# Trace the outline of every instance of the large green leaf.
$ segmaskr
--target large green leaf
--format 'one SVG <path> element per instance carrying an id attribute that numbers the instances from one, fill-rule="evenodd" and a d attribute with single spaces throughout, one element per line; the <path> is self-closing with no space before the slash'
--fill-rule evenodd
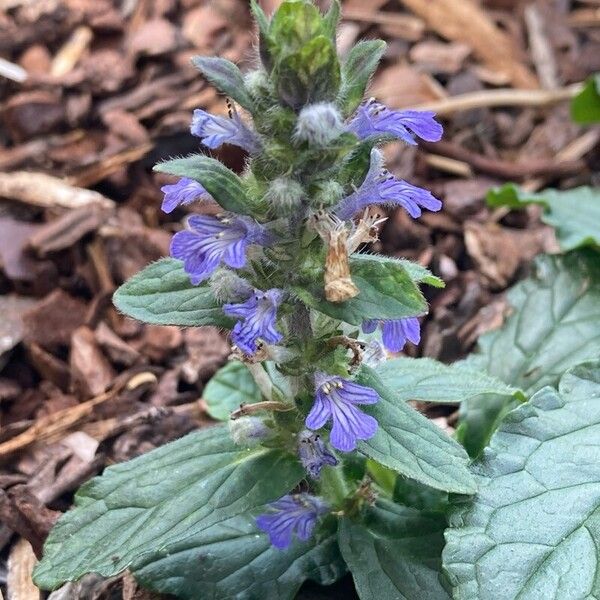
<path id="1" fill-rule="evenodd" d="M 600 597 L 600 383 L 600 363 L 594 362 L 575 367 L 561 379 L 558 392 L 548 386 L 535 394 L 530 401 L 508 414 L 475 468 L 480 491 L 471 499 L 458 499 L 452 513 L 443 558 L 453 586 L 455 597 L 464 600 L 490 600 L 591 599 Z"/>
<path id="2" fill-rule="evenodd" d="M 535 261 L 532 277 L 519 283 L 510 290 L 508 299 L 513 311 L 500 329 L 484 335 L 479 340 L 480 352 L 467 359 L 466 364 L 474 368 L 482 369 L 508 383 L 523 390 L 529 395 L 547 385 L 555 385 L 562 374 L 570 367 L 583 361 L 600 356 L 600 254 L 587 250 L 570 253 L 564 256 L 541 256 Z"/>
<path id="3" fill-rule="evenodd" d="M 386 43 L 382 40 L 361 41 L 352 48 L 342 66 L 342 84 L 340 92 L 340 102 L 346 115 L 350 115 L 358 106 L 362 100 L 369 82 L 377 67 L 386 47 Z"/>
<path id="4" fill-rule="evenodd" d="M 207 285 L 194 286 L 190 282 L 189 277 L 185 272 L 181 261 L 169 258 L 165 258 L 151 264 L 124 283 L 114 294 L 113 301 L 116 307 L 126 315 L 147 323 L 163 325 L 195 326 L 208 325 L 230 327 L 232 321 L 223 314 L 221 306 L 215 299 Z"/>
<path id="5" fill-rule="evenodd" d="M 468 469 L 468 455 L 462 447 L 427 418 L 410 407 L 407 403 L 385 387 L 375 372 L 363 365 L 358 377 L 358 382 L 377 391 L 380 397 L 380 401 L 373 405 L 360 407 L 367 413 L 377 419 L 379 427 L 375 436 L 370 439 L 359 443 L 359 450 L 383 465 L 434 488 L 446 491 L 469 494 L 475 491 L 474 481 Z"/>
<path id="6" fill-rule="evenodd" d="M 347 301 L 339 303 L 328 302 L 325 298 L 322 284 L 303 287 L 294 290 L 304 303 L 333 318 L 355 325 L 361 325 L 364 319 L 394 319 L 425 314 L 427 310 L 427 304 L 420 291 L 407 271 L 399 261 L 389 261 L 381 260 L 377 257 L 361 257 L 352 257 L 351 264 L 352 279 L 360 291 L 357 296 Z"/>
<path id="7" fill-rule="evenodd" d="M 356 588 L 362 600 L 449 600 L 450 596 L 440 583 L 441 553 L 443 546 L 443 533 L 446 523 L 444 513 L 423 511 L 379 500 L 376 506 L 368 508 L 364 517 L 364 523 L 343 519 L 340 525 L 340 547 L 353 576 Z"/>
<path id="8" fill-rule="evenodd" d="M 131 461 L 108 468 L 102 476 L 94 479 L 82 487 L 75 498 L 75 508 L 64 515 L 52 531 L 44 547 L 44 556 L 34 572 L 37 585 L 45 589 L 55 588 L 66 581 L 77 579 L 87 573 L 94 572 L 109 578 L 127 568 L 148 570 L 155 561 L 159 561 L 192 539 L 202 540 L 202 534 L 210 535 L 207 530 L 236 516 L 245 514 L 284 495 L 305 475 L 295 456 L 277 450 L 258 449 L 242 452 L 231 441 L 225 426 L 217 426 L 193 433 Z M 203 562 L 197 561 L 194 566 L 199 577 L 203 570 Z M 191 568 L 184 561 L 180 568 Z M 210 565 L 210 555 L 204 554 Z"/>
<path id="9" fill-rule="evenodd" d="M 222 58 L 216 57 L 194 56 L 192 60 L 193 65 L 200 70 L 205 77 L 216 87 L 222 91 L 249 111 L 253 110 L 254 104 L 250 95 L 246 88 L 241 72 L 235 64 L 228 60 Z"/>
<path id="10" fill-rule="evenodd" d="M 377 367 L 377 372 L 385 386 L 403 400 L 417 400 L 448 403 L 462 402 L 467 398 L 478 394 L 493 393 L 511 396 L 518 392 L 492 375 L 459 364 L 447 365 L 430 358 L 419 358 L 399 357 L 386 361 Z"/>
<path id="11" fill-rule="evenodd" d="M 539 193 L 529 193 L 522 190 L 512 183 L 508 183 L 503 186 L 492 190 L 488 193 L 487 200 L 488 204 L 493 207 L 504 206 L 518 209 L 530 204 L 539 204 L 545 208 L 541 220 L 554 228 L 562 251 L 569 251 L 584 246 L 600 247 L 600 189 L 584 186 L 564 191 L 549 189 Z"/>
<path id="12" fill-rule="evenodd" d="M 171 160 L 155 165 L 154 170 L 159 172 L 193 179 L 200 183 L 220 206 L 226 210 L 242 214 L 250 214 L 252 208 L 239 177 L 217 160 L 204 155 L 192 155 L 188 157 Z"/>
<path id="13" fill-rule="evenodd" d="M 250 404 L 260 401 L 261 393 L 250 372 L 244 364 L 238 361 L 233 361 L 228 363 L 216 372 L 204 388 L 202 396 L 207 406 L 207 411 L 212 418 L 222 420 L 228 420 L 231 412 L 244 404 Z"/>
<path id="14" fill-rule="evenodd" d="M 597 73 L 588 79 L 582 91 L 573 98 L 571 102 L 571 116 L 574 121 L 581 124 L 593 124 L 600 123 L 600 73 Z"/>
<path id="15" fill-rule="evenodd" d="M 274 548 L 265 534 L 257 531 L 252 516 L 239 516 L 217 524 L 170 547 L 168 553 L 148 564 L 138 563 L 134 572 L 135 577 L 144 585 L 162 593 L 169 593 L 188 600 L 204 600 L 208 599 L 229 600 L 237 599 L 258 600 L 274 599 L 281 600 L 292 600 L 303 581 L 310 579 L 324 585 L 330 585 L 346 572 L 346 566 L 339 552 L 335 529 L 326 531 L 322 526 L 316 536 L 308 542 L 295 541 L 285 552 Z"/>

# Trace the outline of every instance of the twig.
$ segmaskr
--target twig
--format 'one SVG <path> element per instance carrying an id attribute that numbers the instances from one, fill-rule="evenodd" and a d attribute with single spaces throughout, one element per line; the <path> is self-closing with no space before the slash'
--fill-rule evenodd
<path id="1" fill-rule="evenodd" d="M 556 89 L 558 86 L 557 71 L 556 63 L 552 47 L 545 32 L 544 21 L 537 6 L 533 4 L 529 4 L 524 9 L 524 17 L 527 28 L 530 48 L 533 61 L 542 87 L 546 89 Z"/>
<path id="2" fill-rule="evenodd" d="M 24 82 L 27 79 L 28 75 L 27 71 L 17 64 L 11 62 L 7 60 L 0 57 L 0 75 L 7 78 L 20 83 Z"/>

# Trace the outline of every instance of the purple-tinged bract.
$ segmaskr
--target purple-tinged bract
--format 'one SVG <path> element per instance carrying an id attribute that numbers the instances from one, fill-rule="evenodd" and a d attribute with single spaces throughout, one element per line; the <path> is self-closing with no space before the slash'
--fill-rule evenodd
<path id="1" fill-rule="evenodd" d="M 407 110 L 401 111 L 389 109 L 384 105 L 371 99 L 359 107 L 355 115 L 348 125 L 348 129 L 362 140 L 374 136 L 388 135 L 400 139 L 409 144 L 416 145 L 415 136 L 427 141 L 436 142 L 442 138 L 443 128 L 435 119 L 435 113 L 430 111 L 421 111 Z"/>
<path id="2" fill-rule="evenodd" d="M 369 170 L 361 186 L 355 191 L 341 200 L 333 209 L 335 213 L 340 219 L 347 220 L 371 205 L 401 206 L 414 218 L 420 217 L 423 208 L 433 211 L 439 211 L 443 204 L 427 190 L 413 185 L 403 180 L 397 179 L 382 167 L 382 160 L 380 152 L 374 149 L 371 154 L 371 161 Z"/>
<path id="3" fill-rule="evenodd" d="M 175 210 L 177 207 L 190 204 L 200 196 L 207 193 L 204 187 L 199 183 L 192 179 L 183 177 L 173 184 L 167 184 L 160 189 L 164 194 L 164 198 L 161 207 L 162 211 L 168 214 Z"/>
<path id="4" fill-rule="evenodd" d="M 240 319 L 235 325 L 231 334 L 233 343 L 246 354 L 254 354 L 258 348 L 258 342 L 262 341 L 269 344 L 276 344 L 284 337 L 276 328 L 277 310 L 283 299 L 283 291 L 275 288 L 265 291 L 255 290 L 251 297 L 243 303 L 233 304 L 225 304 L 222 309 L 226 315 Z"/>
<path id="5" fill-rule="evenodd" d="M 333 376 L 322 373 L 315 373 L 315 380 L 316 391 L 314 404 L 306 419 L 305 425 L 312 430 L 317 430 L 322 427 L 331 419 L 333 423 L 330 436 L 330 441 L 333 447 L 341 451 L 348 452 L 355 449 L 357 440 L 365 440 L 371 438 L 376 433 L 378 425 L 375 419 L 359 410 L 356 406 L 364 404 L 376 404 L 379 400 L 379 395 L 374 390 L 338 376 Z"/>
<path id="6" fill-rule="evenodd" d="M 201 138 L 203 144 L 209 148 L 215 149 L 226 143 L 238 146 L 252 154 L 259 151 L 261 146 L 260 141 L 256 133 L 248 128 L 236 112 L 229 118 L 213 115 L 201 109 L 195 109 L 193 115 L 191 130 L 192 134 Z"/>
<path id="7" fill-rule="evenodd" d="M 304 493 L 292 495 L 287 495 L 269 505 L 273 512 L 260 515 L 256 520 L 256 524 L 260 529 L 268 534 L 272 545 L 281 550 L 287 549 L 291 545 L 294 532 L 299 540 L 306 541 L 312 536 L 318 517 L 329 511 L 329 506 L 320 498 Z"/>
<path id="8" fill-rule="evenodd" d="M 379 326 L 381 326 L 383 343 L 386 349 L 391 352 L 400 352 L 404 347 L 407 341 L 409 341 L 416 345 L 420 340 L 420 326 L 417 317 L 409 317 L 407 318 L 392 320 L 366 320 L 363 322 L 362 329 L 364 333 L 372 333 Z"/>
<path id="9" fill-rule="evenodd" d="M 298 436 L 298 455 L 302 464 L 312 478 L 318 479 L 322 468 L 327 465 L 331 466 L 335 466 L 339 463 L 337 459 L 331 452 L 319 434 L 313 432 L 308 430 L 304 430 Z"/>
<path id="10" fill-rule="evenodd" d="M 183 261 L 185 270 L 190 276 L 191 282 L 195 285 L 207 279 L 222 262 L 231 268 L 243 268 L 246 263 L 246 251 L 248 246 L 252 244 L 267 245 L 270 241 L 271 237 L 264 227 L 249 217 L 237 216 L 219 218 L 205 215 L 193 215 L 188 220 L 189 229 L 176 233 L 171 242 L 170 253 L 172 257 Z"/>

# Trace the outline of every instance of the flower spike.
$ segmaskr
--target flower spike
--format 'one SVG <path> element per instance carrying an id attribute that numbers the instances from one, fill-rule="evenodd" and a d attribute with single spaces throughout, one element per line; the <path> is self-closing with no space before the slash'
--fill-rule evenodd
<path id="1" fill-rule="evenodd" d="M 402 111 L 392 110 L 373 99 L 371 99 L 359 107 L 356 114 L 348 125 L 348 129 L 356 135 L 361 140 L 378 135 L 389 135 L 399 139 L 411 145 L 416 145 L 415 136 L 427 141 L 436 142 L 441 139 L 443 132 L 443 127 L 434 119 L 435 113 L 430 111 L 416 111 L 410 110 Z"/>
<path id="2" fill-rule="evenodd" d="M 376 404 L 379 400 L 379 395 L 372 389 L 342 378 L 338 376 L 333 376 L 318 372 L 315 376 L 316 391 L 314 404 L 306 419 L 305 425 L 312 430 L 320 429 L 331 419 L 333 423 L 330 438 L 332 446 L 338 450 L 348 452 L 355 449 L 357 440 L 365 440 L 374 436 L 378 427 L 377 421 L 372 417 L 361 412 L 355 405 L 368 404 Z"/>

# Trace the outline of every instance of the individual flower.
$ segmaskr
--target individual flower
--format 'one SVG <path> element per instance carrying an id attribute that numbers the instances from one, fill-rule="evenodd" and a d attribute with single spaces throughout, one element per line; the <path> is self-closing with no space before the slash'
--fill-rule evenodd
<path id="1" fill-rule="evenodd" d="M 407 340 L 416 345 L 420 340 L 420 326 L 417 317 L 410 317 L 406 318 L 393 320 L 363 320 L 362 329 L 364 333 L 373 333 L 377 327 L 381 326 L 383 343 L 386 349 L 391 352 L 400 352 L 406 344 Z"/>
<path id="2" fill-rule="evenodd" d="M 388 135 L 398 138 L 411 145 L 416 145 L 415 136 L 427 141 L 436 142 L 441 139 L 443 132 L 443 127 L 434 119 L 435 113 L 430 111 L 418 111 L 408 110 L 402 111 L 392 110 L 371 98 L 359 107 L 355 115 L 348 125 L 348 129 L 361 139 L 377 135 Z"/>
<path id="3" fill-rule="evenodd" d="M 261 145 L 257 134 L 248 128 L 239 116 L 236 111 L 232 112 L 230 118 L 213 115 L 201 109 L 195 109 L 193 115 L 191 127 L 191 133 L 201 138 L 203 144 L 209 148 L 215 149 L 226 143 L 238 146 L 250 153 L 255 153 L 259 151 Z"/>
<path id="4" fill-rule="evenodd" d="M 283 299 L 283 291 L 276 288 L 265 291 L 255 290 L 246 302 L 235 304 L 225 304 L 222 309 L 226 315 L 242 319 L 235 324 L 231 334 L 232 342 L 246 354 L 254 354 L 258 348 L 258 340 L 271 344 L 275 344 L 282 340 L 282 334 L 276 330 L 276 324 L 277 310 Z"/>
<path id="5" fill-rule="evenodd" d="M 349 452 L 355 449 L 357 440 L 366 440 L 375 435 L 378 425 L 374 418 L 361 412 L 355 405 L 378 403 L 379 395 L 372 389 L 342 378 L 338 376 L 333 376 L 318 372 L 315 376 L 316 395 L 314 404 L 305 421 L 306 427 L 312 430 L 320 429 L 331 419 L 333 424 L 330 436 L 330 441 L 333 447 L 341 451 Z"/>
<path id="6" fill-rule="evenodd" d="M 299 141 L 305 141 L 320 147 L 326 146 L 340 136 L 344 131 L 344 126 L 338 110 L 334 104 L 325 102 L 307 105 L 300 112 L 298 116 L 294 132 L 294 138 Z"/>
<path id="7" fill-rule="evenodd" d="M 308 472 L 310 476 L 316 479 L 319 478 L 321 470 L 325 465 L 334 466 L 338 464 L 337 458 L 331 453 L 326 444 L 318 434 L 308 430 L 304 430 L 298 436 L 298 453 L 301 463 Z"/>
<path id="8" fill-rule="evenodd" d="M 382 158 L 379 150 L 373 149 L 371 153 L 371 161 L 369 170 L 361 186 L 351 194 L 342 199 L 333 209 L 336 215 L 343 220 L 349 220 L 356 214 L 371 205 L 401 206 L 414 218 L 420 217 L 423 208 L 433 211 L 439 211 L 442 205 L 441 201 L 436 198 L 427 190 L 413 185 L 403 180 L 397 179 L 382 167 Z"/>
<path id="9" fill-rule="evenodd" d="M 318 517 L 328 512 L 329 506 L 322 499 L 306 493 L 291 495 L 286 495 L 277 501 L 269 505 L 273 512 L 257 516 L 256 523 L 260 529 L 268 534 L 272 545 L 281 550 L 288 548 L 292 542 L 292 537 L 295 531 L 298 540 L 307 541 L 313 533 Z"/>
<path id="10" fill-rule="evenodd" d="M 204 187 L 194 179 L 184 178 L 179 179 L 176 183 L 163 186 L 161 190 L 164 194 L 164 198 L 161 207 L 162 211 L 168 214 L 175 210 L 178 206 L 190 204 L 200 196 L 207 193 Z"/>
<path id="11" fill-rule="evenodd" d="M 190 276 L 192 284 L 196 285 L 208 278 L 222 262 L 233 268 L 245 267 L 247 247 L 252 244 L 267 245 L 271 237 L 264 227 L 249 217 L 240 216 L 226 217 L 216 217 L 205 215 L 193 215 L 188 220 L 189 229 L 176 233 L 171 240 L 170 253 L 172 257 L 183 261 L 185 270 Z"/>

